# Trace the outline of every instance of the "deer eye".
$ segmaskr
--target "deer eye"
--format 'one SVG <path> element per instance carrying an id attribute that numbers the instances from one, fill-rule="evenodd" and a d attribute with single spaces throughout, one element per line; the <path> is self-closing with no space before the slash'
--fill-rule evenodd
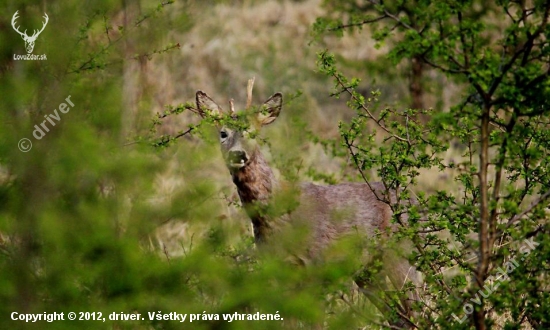
<path id="1" fill-rule="evenodd" d="M 220 133 L 220 137 L 221 139 L 225 139 L 229 136 L 228 135 L 226 131 L 221 131 Z"/>

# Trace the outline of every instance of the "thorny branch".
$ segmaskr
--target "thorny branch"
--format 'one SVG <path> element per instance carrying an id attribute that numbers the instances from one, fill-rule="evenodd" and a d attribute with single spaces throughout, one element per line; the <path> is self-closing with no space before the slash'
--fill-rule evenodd
<path id="1" fill-rule="evenodd" d="M 344 24 L 342 24 L 332 28 L 329 28 L 328 31 L 336 31 L 345 29 L 353 27 L 358 27 L 362 26 L 366 24 L 374 23 L 383 19 L 387 18 L 389 16 L 384 15 L 371 19 L 367 19 L 360 22 Z"/>
<path id="2" fill-rule="evenodd" d="M 338 83 L 343 89 L 343 91 L 346 91 L 357 104 L 363 109 L 370 119 L 372 119 L 377 125 L 377 126 L 396 139 L 401 141 L 406 142 L 410 145 L 412 143 L 405 138 L 399 136 L 390 131 L 386 126 L 382 124 L 383 118 L 376 118 L 371 112 L 365 104 L 358 99 L 353 90 L 342 81 L 341 77 L 334 73 L 331 75 L 336 79 Z"/>
<path id="3" fill-rule="evenodd" d="M 550 190 L 547 191 L 547 192 L 542 195 L 530 204 L 526 209 L 512 217 L 507 223 L 506 226 L 508 228 L 516 222 L 522 218 L 540 204 L 547 201 L 550 197 Z"/>
<path id="4" fill-rule="evenodd" d="M 108 41 L 109 41 L 107 45 L 102 47 L 100 50 L 90 56 L 88 60 L 83 63 L 76 69 L 70 70 L 69 72 L 67 68 L 68 73 L 77 73 L 81 71 L 90 70 L 98 67 L 89 65 L 99 56 L 106 53 L 111 47 L 115 45 L 126 37 L 127 33 L 122 33 L 117 39 L 111 40 L 108 32 L 109 30 L 105 16 L 104 17 L 104 26 L 106 33 Z M 178 48 L 180 47 L 179 43 L 174 46 L 158 51 L 154 51 L 148 54 L 138 55 L 129 59 L 136 59 L 142 56 L 146 56 L 148 57 L 156 53 L 161 53 L 172 49 L 177 47 Z M 146 14 L 134 23 L 135 24 L 130 27 L 135 28 L 140 27 L 141 23 L 153 16 L 153 12 L 148 14 Z M 166 6 L 175 2 L 173 0 L 169 0 L 162 3 L 153 11 L 157 12 L 161 10 Z M 120 62 L 125 59 L 121 59 L 105 64 L 105 66 Z"/>

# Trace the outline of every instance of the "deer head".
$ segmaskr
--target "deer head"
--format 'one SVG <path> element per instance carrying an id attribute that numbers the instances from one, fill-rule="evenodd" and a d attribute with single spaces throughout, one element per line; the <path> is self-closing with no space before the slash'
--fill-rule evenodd
<path id="1" fill-rule="evenodd" d="M 16 11 L 12 18 L 12 26 L 16 32 L 20 34 L 23 39 L 25 43 L 25 47 L 28 54 L 32 53 L 37 38 L 41 33 L 43 31 L 49 20 L 49 18 L 47 14 L 45 12 L 45 16 L 43 16 L 45 20 L 41 29 L 39 30 L 34 30 L 34 32 L 32 36 L 28 36 L 25 29 L 25 32 L 21 32 L 19 31 L 19 27 L 20 26 L 16 27 L 16 21 L 18 17 L 18 11 Z"/>
<path id="2" fill-rule="evenodd" d="M 239 115 L 235 113 L 232 100 L 230 100 L 230 113 L 225 113 L 235 120 L 235 125 L 228 124 L 218 125 L 218 130 L 222 153 L 227 166 L 231 173 L 233 173 L 245 167 L 252 161 L 256 154 L 257 144 L 254 138 L 262 127 L 271 123 L 277 118 L 281 110 L 282 104 L 282 93 L 277 93 L 273 95 L 258 108 L 251 108 L 251 88 L 249 83 L 249 96 L 247 104 L 247 110 L 243 113 Z M 205 117 L 207 111 L 214 116 L 223 115 L 225 111 L 204 92 L 198 91 L 196 94 L 196 99 L 197 107 L 201 116 Z"/>

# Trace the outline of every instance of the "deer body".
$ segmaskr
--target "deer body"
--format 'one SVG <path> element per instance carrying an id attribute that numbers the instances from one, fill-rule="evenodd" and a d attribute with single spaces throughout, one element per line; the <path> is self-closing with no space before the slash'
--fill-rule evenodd
<path id="1" fill-rule="evenodd" d="M 222 125 L 218 127 L 222 152 L 233 181 L 237 188 L 240 199 L 253 224 L 255 241 L 261 247 L 279 239 L 278 233 L 290 227 L 305 227 L 308 231 L 308 237 L 303 243 L 303 250 L 299 258 L 311 261 L 322 259 L 323 252 L 335 242 L 346 236 L 359 234 L 364 239 L 373 239 L 392 230 L 391 218 L 393 213 L 388 205 L 377 198 L 384 195 L 384 186 L 380 183 L 344 183 L 336 185 L 324 186 L 309 183 L 291 184 L 278 182 L 258 146 L 249 137 L 262 127 L 274 121 L 279 114 L 282 106 L 282 94 L 276 93 L 246 119 L 250 121 L 247 130 L 227 127 Z M 382 272 L 381 276 L 387 275 L 395 287 L 401 288 L 408 279 L 416 280 L 415 271 L 405 258 L 383 252 L 381 256 L 388 267 Z M 274 215 L 264 211 L 272 203 L 276 203 L 275 199 L 278 193 L 294 189 L 298 207 Z M 199 112 L 204 116 L 207 110 L 216 115 L 222 113 L 222 109 L 209 97 L 203 92 L 199 91 L 196 96 Z M 356 280 L 359 286 L 367 290 L 376 290 L 372 283 Z M 372 301 L 381 309 L 387 308 L 379 301 Z M 356 258 L 363 260 L 368 251 L 364 251 Z"/>
<path id="2" fill-rule="evenodd" d="M 269 203 L 274 195 L 282 188 L 259 150 L 255 150 L 248 165 L 242 168 L 232 171 L 232 179 L 235 184 L 242 203 L 252 221 L 255 239 L 258 244 L 268 241 L 272 235 L 276 235 L 277 227 L 289 222 L 300 219 L 309 223 L 312 237 L 309 258 L 316 258 L 322 251 L 326 247 L 343 235 L 359 229 L 368 236 L 375 236 L 377 232 L 383 232 L 390 227 L 391 210 L 388 205 L 378 200 L 368 185 L 360 183 L 344 183 L 336 185 L 325 186 L 308 183 L 299 183 L 298 190 L 299 207 L 290 213 L 279 217 L 282 221 L 257 213 L 252 206 L 261 203 Z M 370 185 L 381 192 L 383 188 L 380 183 L 374 183 Z M 343 213 L 340 217 L 336 214 L 339 210 Z"/>

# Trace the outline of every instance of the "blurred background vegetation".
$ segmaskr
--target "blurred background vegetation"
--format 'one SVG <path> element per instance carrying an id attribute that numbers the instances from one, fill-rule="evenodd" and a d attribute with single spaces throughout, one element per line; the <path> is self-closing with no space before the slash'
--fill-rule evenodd
<path id="1" fill-rule="evenodd" d="M 321 265 L 303 268 L 266 256 L 260 262 L 254 252 L 250 222 L 239 205 L 238 197 L 218 149 L 216 137 L 206 128 L 197 134 L 181 134 L 201 120 L 191 112 L 157 116 L 176 106 L 193 101 L 196 90 L 205 91 L 221 104 L 234 97 L 237 108 L 245 108 L 247 79 L 255 76 L 254 101 L 257 105 L 275 92 L 282 91 L 286 102 L 279 122 L 266 130 L 269 144 L 265 151 L 281 177 L 325 183 L 359 179 L 359 174 L 340 140 L 339 121 L 350 122 L 357 114 L 346 98 L 331 97 L 336 83 L 320 67 L 318 54 L 329 49 L 343 74 L 362 78 L 352 88 L 365 96 L 376 90 L 376 107 L 430 109 L 437 113 L 444 112 L 468 95 L 467 78 L 456 79 L 423 63 L 420 55 L 394 54 L 397 41 L 387 39 L 389 28 L 339 29 L 343 21 L 357 24 L 374 9 L 349 6 L 346 1 L 297 0 L 187 1 L 121 0 L 85 1 L 5 1 L 1 3 L 0 37 L 0 328 L 208 329 L 315 328 L 321 324 L 330 329 L 384 328 L 376 310 L 350 286 L 351 264 Z M 428 194 L 447 189 L 452 196 L 465 193 L 456 178 L 468 144 L 456 136 L 443 141 L 448 146 L 437 151 L 444 166 L 420 167 L 411 188 Z M 199 322 L 183 325 L 174 321 L 148 321 L 147 312 L 180 313 L 280 313 L 285 322 Z M 141 313 L 145 321 L 71 321 L 31 324 L 9 320 L 13 311 L 21 313 L 66 312 Z M 15 61 L 12 54 L 25 54 L 24 42 L 10 24 L 16 10 L 21 30 L 39 28 L 46 12 L 50 21 L 37 39 L 33 54 L 47 54 L 45 61 Z M 70 95 L 75 106 L 59 120 L 40 141 L 31 132 Z M 494 21 L 501 13 L 492 6 L 480 6 L 480 14 Z M 31 139 L 32 150 L 20 152 L 18 142 L 23 138 Z M 160 147 L 153 146 L 164 137 L 183 135 Z M 372 180 L 383 176 L 374 168 L 363 168 Z M 419 123 L 429 122 L 430 114 L 419 114 Z M 463 306 L 456 302 L 449 311 L 461 311 Z M 386 142 L 377 136 L 370 141 L 379 144 Z M 473 219 L 466 231 L 475 232 Z M 369 131 L 378 131 L 371 122 Z M 448 312 L 440 314 L 452 321 Z"/>

